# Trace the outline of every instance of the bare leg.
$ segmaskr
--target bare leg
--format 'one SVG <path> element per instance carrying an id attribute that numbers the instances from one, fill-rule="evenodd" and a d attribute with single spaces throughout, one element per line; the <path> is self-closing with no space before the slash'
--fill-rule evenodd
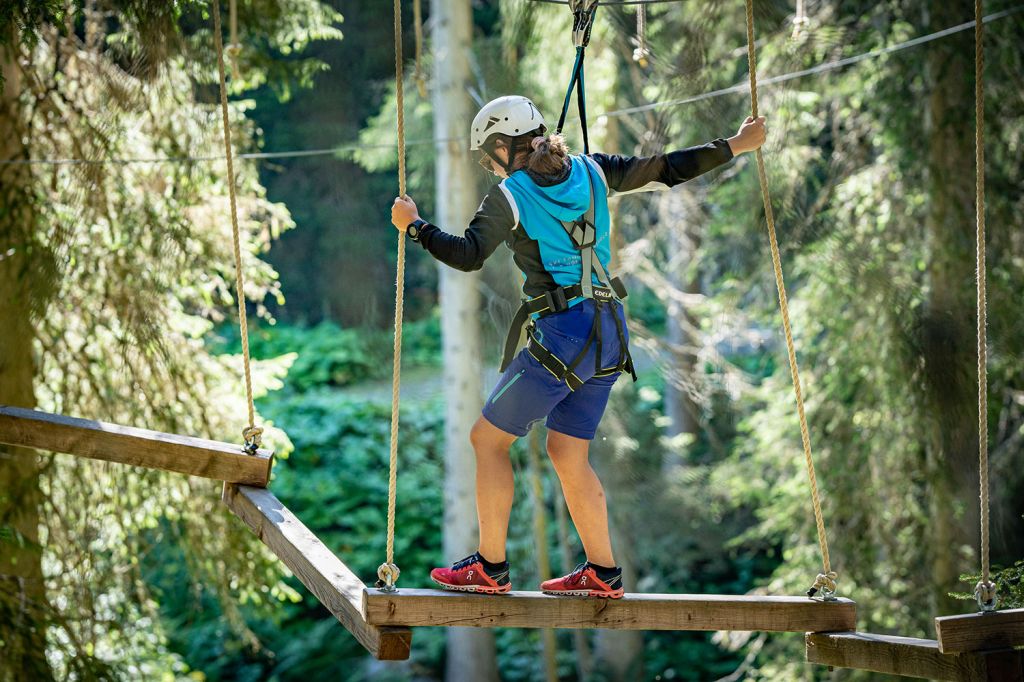
<path id="1" fill-rule="evenodd" d="M 489 562 L 499 563 L 506 560 L 506 539 L 514 492 L 514 477 L 508 450 L 517 437 L 496 427 L 481 416 L 473 426 L 470 437 L 476 456 L 476 496 L 480 539 L 478 552 Z"/>
<path id="2" fill-rule="evenodd" d="M 548 453 L 559 478 L 568 509 L 581 539 L 588 561 L 601 566 L 612 567 L 616 565 L 613 556 L 608 526 L 606 500 L 603 486 L 589 463 L 589 441 L 549 430 L 547 440 Z"/>

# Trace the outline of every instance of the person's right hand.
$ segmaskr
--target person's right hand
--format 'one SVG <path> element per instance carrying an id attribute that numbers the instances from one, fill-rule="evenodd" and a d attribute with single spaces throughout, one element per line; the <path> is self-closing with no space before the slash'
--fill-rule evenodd
<path id="1" fill-rule="evenodd" d="M 749 115 L 741 125 L 736 135 L 727 140 L 734 156 L 742 153 L 756 150 L 762 146 L 766 137 L 765 117 L 761 116 L 755 119 Z"/>
<path id="2" fill-rule="evenodd" d="M 401 232 L 406 232 L 408 225 L 419 218 L 418 210 L 414 201 L 408 195 L 401 197 L 396 197 L 391 210 L 392 224 Z"/>

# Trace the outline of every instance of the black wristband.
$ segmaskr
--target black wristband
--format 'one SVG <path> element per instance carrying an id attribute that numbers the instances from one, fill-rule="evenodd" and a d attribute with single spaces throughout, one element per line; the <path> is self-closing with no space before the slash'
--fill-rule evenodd
<path id="1" fill-rule="evenodd" d="M 409 238 L 416 242 L 419 242 L 420 233 L 422 229 L 427 223 L 427 222 L 421 219 L 417 219 L 409 224 L 407 227 L 407 234 Z"/>

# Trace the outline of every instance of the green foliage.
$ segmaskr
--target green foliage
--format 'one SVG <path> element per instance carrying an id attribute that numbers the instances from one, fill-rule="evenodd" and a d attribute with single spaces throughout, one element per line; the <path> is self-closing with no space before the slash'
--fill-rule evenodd
<path id="1" fill-rule="evenodd" d="M 290 458 L 276 467 L 273 487 L 276 495 L 365 581 L 370 584 L 383 557 L 387 507 L 387 472 L 389 453 L 389 406 L 348 397 L 326 385 L 304 392 L 290 391 L 262 402 L 260 411 L 290 432 L 296 449 Z M 172 646 L 209 679 L 258 679 L 300 680 L 333 679 L 339 666 L 349 671 L 348 680 L 378 679 L 361 646 L 341 629 L 337 622 L 293 576 L 286 579 L 286 588 L 273 590 L 274 578 L 256 584 L 240 614 L 257 639 L 242 646 L 222 626 L 224 616 L 211 589 L 190 590 L 175 559 L 181 553 L 172 543 L 156 544 L 143 569 L 157 587 Z M 399 522 L 395 551 L 403 573 L 403 585 L 421 584 L 430 568 L 441 561 L 440 545 L 442 454 L 438 446 L 442 436 L 443 409 L 436 402 L 403 411 L 400 434 L 402 471 L 398 488 Z M 422 632 L 415 639 L 414 660 L 426 659 L 435 666 L 440 633 Z M 318 343 L 314 334 L 308 334 L 311 343 Z"/>
<path id="2" fill-rule="evenodd" d="M 302 392 L 319 388 L 351 386 L 363 381 L 390 378 L 392 369 L 393 337 L 390 331 L 370 329 L 343 329 L 333 322 L 322 322 L 311 328 L 288 325 L 261 326 L 251 328 L 249 334 L 250 352 L 253 358 L 268 360 L 276 359 L 289 364 L 287 389 Z M 422 320 L 403 323 L 402 367 L 437 367 L 441 358 L 439 317 L 436 310 L 431 316 Z M 222 353 L 238 354 L 242 351 L 237 327 L 224 327 L 211 341 L 215 350 Z"/>
<path id="3" fill-rule="evenodd" d="M 1024 559 L 1012 565 L 1002 569 L 996 569 L 991 572 L 990 578 L 996 585 L 999 609 L 1017 609 L 1024 608 Z M 965 583 L 972 587 L 980 581 L 980 575 L 967 574 L 960 577 L 961 582 Z M 954 592 L 953 596 L 958 599 L 972 602 L 976 601 L 973 591 L 969 592 Z"/>

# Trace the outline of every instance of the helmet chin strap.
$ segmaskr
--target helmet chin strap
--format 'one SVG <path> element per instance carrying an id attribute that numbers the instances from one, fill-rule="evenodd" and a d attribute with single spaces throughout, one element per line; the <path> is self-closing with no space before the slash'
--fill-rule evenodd
<path id="1" fill-rule="evenodd" d="M 520 137 L 516 137 L 502 136 L 506 141 L 508 152 L 508 161 L 503 161 L 497 156 L 495 152 L 497 148 L 496 141 L 481 147 L 490 157 L 510 175 L 514 172 L 513 165 L 518 154 L 524 147 L 524 144 L 520 142 Z M 546 133 L 546 127 L 542 125 L 537 130 L 533 131 L 535 136 L 525 143 L 525 147 L 535 150 L 537 145 L 534 143 L 538 138 L 542 138 Z"/>
<path id="2" fill-rule="evenodd" d="M 516 138 L 506 138 L 507 142 L 508 160 L 504 161 L 496 154 L 497 146 L 496 142 L 487 144 L 483 149 L 495 162 L 505 170 L 506 174 L 510 175 L 514 172 L 512 166 L 519 150 Z"/>

